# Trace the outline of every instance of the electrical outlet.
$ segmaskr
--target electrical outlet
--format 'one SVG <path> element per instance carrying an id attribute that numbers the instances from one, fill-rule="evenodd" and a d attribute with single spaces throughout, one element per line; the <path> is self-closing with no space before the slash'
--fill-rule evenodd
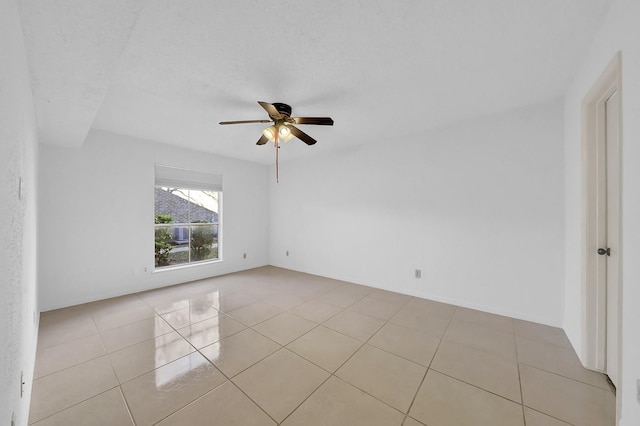
<path id="1" fill-rule="evenodd" d="M 415 272 L 415 278 L 421 278 L 421 271 L 420 269 L 416 269 Z"/>
<path id="2" fill-rule="evenodd" d="M 24 387 L 25 383 L 24 378 L 24 373 L 22 370 L 21 374 L 20 385 L 20 397 L 22 398 L 24 394 Z"/>
<path id="3" fill-rule="evenodd" d="M 247 254 L 245 253 L 243 253 L 243 259 L 246 259 L 247 258 Z"/>
<path id="4" fill-rule="evenodd" d="M 289 256 L 289 252 L 287 249 L 286 254 L 286 256 Z"/>

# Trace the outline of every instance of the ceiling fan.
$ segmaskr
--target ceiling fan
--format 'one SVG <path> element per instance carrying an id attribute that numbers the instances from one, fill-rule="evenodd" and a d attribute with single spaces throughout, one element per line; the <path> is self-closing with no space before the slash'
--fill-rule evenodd
<path id="1" fill-rule="evenodd" d="M 297 128 L 294 124 L 301 125 L 333 125 L 334 123 L 330 117 L 291 117 L 292 107 L 283 103 L 270 103 L 259 101 L 258 102 L 268 113 L 270 119 L 256 120 L 226 121 L 218 123 L 221 125 L 255 123 L 269 123 L 273 122 L 273 124 L 263 130 L 263 134 L 257 142 L 257 145 L 264 145 L 269 141 L 274 142 L 276 150 L 275 171 L 276 169 L 276 182 L 279 182 L 278 154 L 280 146 L 280 141 L 286 142 L 295 137 L 303 141 L 308 145 L 314 145 L 317 141 L 306 133 Z"/>
<path id="2" fill-rule="evenodd" d="M 304 142 L 308 145 L 314 145 L 317 141 L 313 138 L 293 125 L 333 125 L 334 123 L 330 117 L 291 117 L 292 108 L 288 105 L 283 103 L 270 103 L 259 101 L 257 102 L 265 109 L 271 120 L 256 120 L 226 121 L 220 122 L 221 125 L 255 123 L 268 123 L 273 122 L 272 125 L 263 130 L 263 134 L 256 145 L 263 145 L 270 141 L 274 142 L 277 146 L 279 141 L 287 141 L 294 137 L 296 137 Z"/>

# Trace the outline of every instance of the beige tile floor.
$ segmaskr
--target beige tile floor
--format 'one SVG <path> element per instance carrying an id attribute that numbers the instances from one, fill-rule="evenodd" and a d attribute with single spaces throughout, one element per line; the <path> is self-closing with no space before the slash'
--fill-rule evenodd
<path id="1" fill-rule="evenodd" d="M 36 425 L 245 425 L 492 426 L 613 426 L 615 398 L 603 375 L 583 369 L 563 331 L 556 328 L 273 267 L 263 268 L 49 312 L 41 314 L 30 423 Z"/>

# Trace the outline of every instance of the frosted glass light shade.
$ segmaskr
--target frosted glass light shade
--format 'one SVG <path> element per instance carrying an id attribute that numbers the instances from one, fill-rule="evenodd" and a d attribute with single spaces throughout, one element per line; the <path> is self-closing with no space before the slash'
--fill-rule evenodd
<path id="1" fill-rule="evenodd" d="M 282 138 L 286 138 L 290 135 L 291 131 L 286 125 L 281 125 L 279 128 L 279 136 Z"/>
<path id="2" fill-rule="evenodd" d="M 270 141 L 275 141 L 276 129 L 274 125 L 268 127 L 263 130 L 263 135 Z"/>

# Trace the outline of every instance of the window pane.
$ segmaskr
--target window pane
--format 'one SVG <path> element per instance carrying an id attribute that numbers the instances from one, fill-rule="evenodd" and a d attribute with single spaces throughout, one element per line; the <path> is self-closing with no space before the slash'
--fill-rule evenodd
<path id="1" fill-rule="evenodd" d="M 191 260 L 195 262 L 196 261 L 209 260 L 218 258 L 218 224 L 193 224 L 191 227 Z"/>
<path id="2" fill-rule="evenodd" d="M 189 229 L 188 225 L 177 225 L 170 228 L 172 239 L 173 249 L 172 249 L 169 257 L 170 261 L 170 265 L 189 263 Z"/>
<path id="3" fill-rule="evenodd" d="M 155 192 L 155 213 L 156 219 L 158 215 L 165 216 L 170 216 L 170 223 L 189 223 L 189 209 L 190 205 L 189 196 L 189 189 L 179 188 L 156 187 Z"/>
<path id="4" fill-rule="evenodd" d="M 189 205 L 190 223 L 213 223 L 218 222 L 218 199 L 219 193 L 211 191 L 191 190 L 188 197 Z"/>

